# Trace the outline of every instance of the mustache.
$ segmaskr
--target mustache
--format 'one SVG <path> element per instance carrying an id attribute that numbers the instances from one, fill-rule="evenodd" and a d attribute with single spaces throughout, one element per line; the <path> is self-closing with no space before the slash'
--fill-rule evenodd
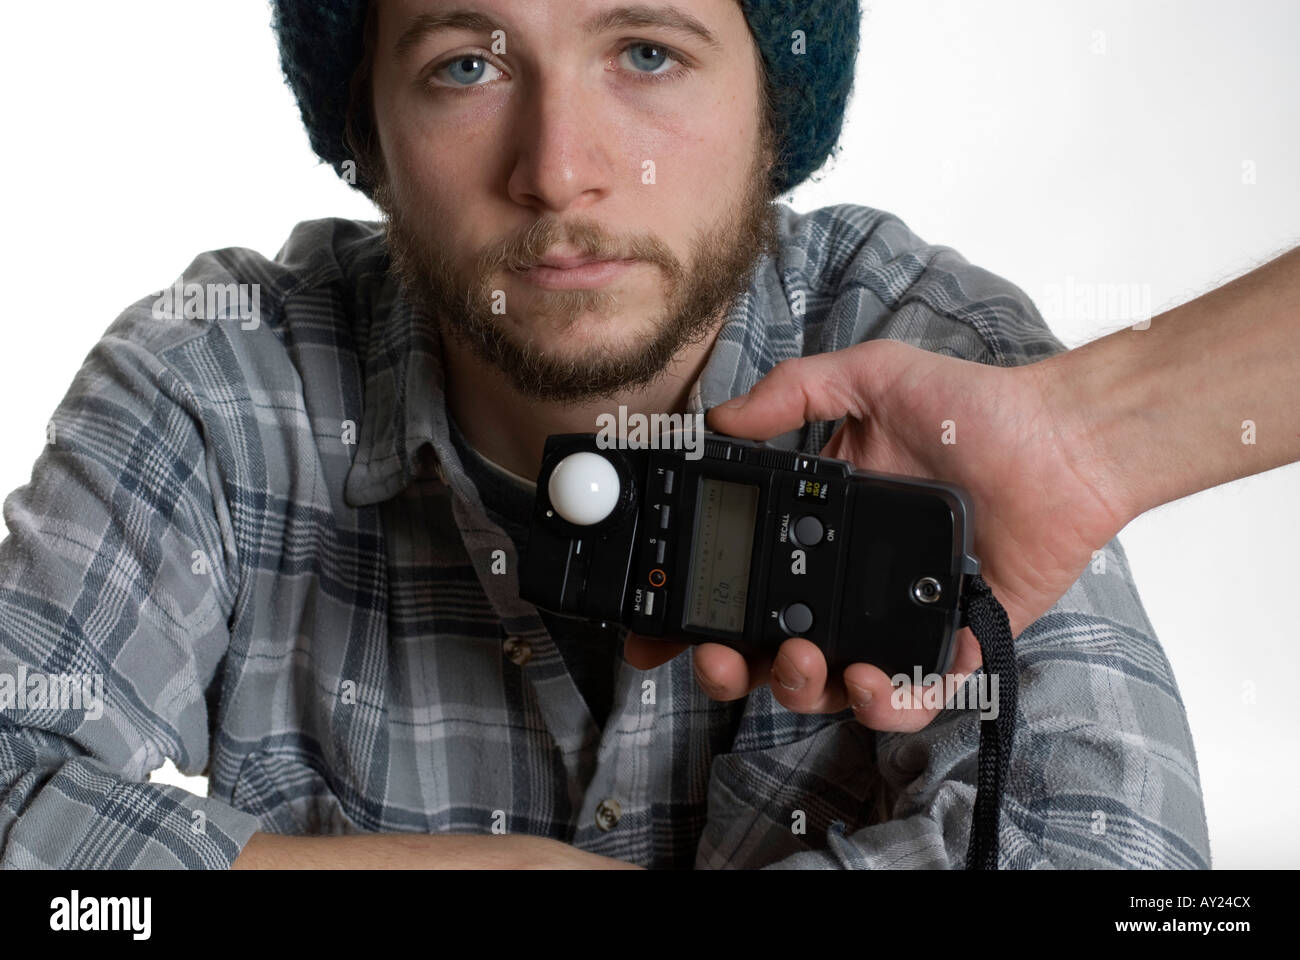
<path id="1" fill-rule="evenodd" d="M 543 218 L 533 223 L 520 234 L 493 243 L 480 253 L 477 264 L 479 273 L 489 274 L 501 269 L 525 271 L 534 267 L 555 248 L 562 245 L 573 248 L 575 256 L 596 260 L 642 260 L 660 265 L 673 275 L 680 273 L 680 265 L 669 247 L 655 236 L 643 235 L 621 239 L 609 236 L 599 224 L 589 220 L 559 221 L 553 218 Z"/>

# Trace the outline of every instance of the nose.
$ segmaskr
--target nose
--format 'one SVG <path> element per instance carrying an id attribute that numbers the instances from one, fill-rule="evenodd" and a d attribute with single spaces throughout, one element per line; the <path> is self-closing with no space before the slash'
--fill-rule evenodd
<path id="1" fill-rule="evenodd" d="M 567 75 L 546 79 L 533 85 L 529 95 L 519 102 L 520 115 L 513 126 L 512 145 L 515 157 L 508 185 L 510 196 L 518 204 L 556 211 L 592 205 L 608 194 L 612 188 L 616 165 L 612 159 L 612 139 L 602 122 L 598 91 L 586 87 L 579 78 Z"/>

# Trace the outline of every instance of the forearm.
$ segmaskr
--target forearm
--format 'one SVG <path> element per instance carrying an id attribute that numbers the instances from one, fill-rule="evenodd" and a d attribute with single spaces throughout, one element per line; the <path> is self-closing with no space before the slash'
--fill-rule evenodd
<path id="1" fill-rule="evenodd" d="M 1076 466 L 1106 499 L 1121 506 L 1129 520 L 1156 506 L 1226 482 L 1300 460 L 1300 252 L 1300 247 L 1268 264 L 1193 301 L 1153 318 L 1148 329 L 1127 329 L 1033 365 L 1067 444 L 1079 458 Z"/>
<path id="2" fill-rule="evenodd" d="M 232 865 L 233 869 L 623 869 L 635 869 L 633 865 L 586 852 L 548 838 L 523 835 L 377 834 L 342 836 L 286 836 L 256 832 Z"/>

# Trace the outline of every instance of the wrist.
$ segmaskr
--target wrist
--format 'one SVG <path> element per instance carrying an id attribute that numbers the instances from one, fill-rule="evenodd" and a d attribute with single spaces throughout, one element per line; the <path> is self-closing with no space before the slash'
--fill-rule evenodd
<path id="1" fill-rule="evenodd" d="M 1094 362 L 1087 347 L 1080 347 L 1016 369 L 1033 383 L 1058 445 L 1060 455 L 1073 473 L 1111 514 L 1114 535 L 1146 509 L 1139 473 L 1125 468 L 1128 462 L 1123 435 L 1131 421 L 1122 411 L 1126 395 L 1117 382 L 1103 383 L 1099 379 L 1108 375 L 1123 377 L 1116 368 Z"/>

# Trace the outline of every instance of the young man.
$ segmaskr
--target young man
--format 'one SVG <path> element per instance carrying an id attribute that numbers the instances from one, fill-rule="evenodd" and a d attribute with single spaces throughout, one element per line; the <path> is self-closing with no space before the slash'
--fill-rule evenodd
<path id="1" fill-rule="evenodd" d="M 615 0 L 276 1 L 282 58 L 316 151 L 381 206 L 386 225 L 328 219 L 299 224 L 273 262 L 244 249 L 199 255 L 175 289 L 131 306 L 95 347 L 53 419 L 54 439 L 4 511 L 12 535 L 0 546 L 0 670 L 104 674 L 103 717 L 57 710 L 0 713 L 0 863 L 18 866 L 369 866 L 920 867 L 964 865 L 974 787 L 978 710 L 894 712 L 880 671 L 828 679 L 794 639 L 786 653 L 808 675 L 801 686 L 784 664 L 751 664 L 738 691 L 732 652 L 715 646 L 655 652 L 623 631 L 554 618 L 518 598 L 517 566 L 544 440 L 550 433 L 594 431 L 599 413 L 699 412 L 748 391 L 781 362 L 884 338 L 1007 368 L 1062 350 L 1022 290 L 913 235 L 895 216 L 851 204 L 799 214 L 772 199 L 804 179 L 832 152 L 852 82 L 860 14 L 855 1 L 687 0 L 626 6 Z M 1119 543 L 1108 543 L 1104 573 L 1091 568 L 1044 617 L 1017 625 L 1023 721 L 1001 818 L 1002 865 L 1208 867 L 1208 841 L 1192 742 L 1172 674 L 1138 599 Z M 166 758 L 211 778 L 207 799 L 145 780 Z M 797 445 L 820 452 L 839 423 L 807 423 Z M 214 312 L 212 291 L 251 293 Z M 967 634 L 958 673 L 979 664 Z"/>

